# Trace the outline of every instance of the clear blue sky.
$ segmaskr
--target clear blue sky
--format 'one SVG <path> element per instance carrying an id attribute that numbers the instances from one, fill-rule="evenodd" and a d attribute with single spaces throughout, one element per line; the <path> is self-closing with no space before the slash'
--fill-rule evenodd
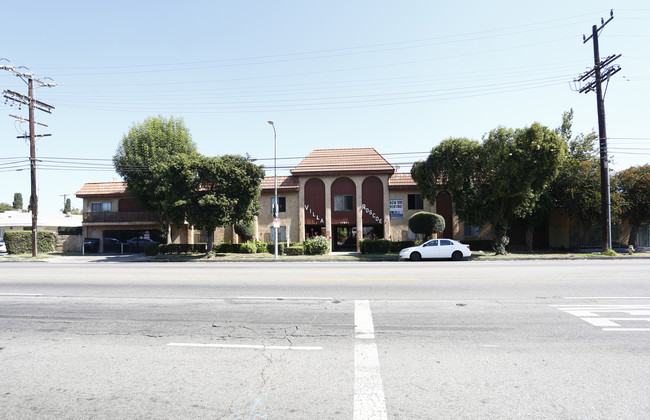
<path id="1" fill-rule="evenodd" d="M 403 172 L 446 137 L 466 137 L 480 140 L 484 134 L 500 125 L 514 128 L 525 127 L 536 121 L 553 128 L 560 124 L 562 112 L 575 109 L 574 133 L 587 133 L 597 127 L 595 93 L 580 94 L 571 90 L 571 81 L 594 64 L 592 44 L 581 40 L 614 7 L 614 18 L 600 35 L 600 55 L 623 54 L 617 62 L 623 68 L 610 82 L 605 97 L 609 145 L 615 171 L 650 162 L 650 5 L 645 1 L 456 2 L 359 0 L 355 1 L 189 1 L 37 2 L 4 2 L 2 9 L 4 25 L 0 54 L 17 66 L 26 66 L 39 78 L 51 77 L 59 86 L 36 89 L 36 98 L 56 107 L 51 116 L 37 111 L 37 120 L 50 126 L 36 131 L 53 135 L 37 141 L 39 211 L 53 213 L 63 207 L 63 194 L 73 198 L 73 207 L 82 207 L 73 194 L 86 182 L 119 180 L 109 163 L 121 139 L 133 124 L 156 115 L 182 117 L 203 155 L 248 154 L 257 159 L 273 158 L 273 131 L 266 120 L 274 120 L 277 127 L 279 167 L 291 167 L 315 148 L 374 147 Z M 27 116 L 26 109 L 11 108 L 0 102 L 0 202 L 12 202 L 14 192 L 22 192 L 26 207 L 30 193 L 27 142 L 15 137 L 27 131 L 27 125 L 16 122 L 8 114 Z M 27 93 L 25 84 L 7 71 L 0 71 L 0 88 Z M 272 172 L 273 160 L 259 160 Z"/>

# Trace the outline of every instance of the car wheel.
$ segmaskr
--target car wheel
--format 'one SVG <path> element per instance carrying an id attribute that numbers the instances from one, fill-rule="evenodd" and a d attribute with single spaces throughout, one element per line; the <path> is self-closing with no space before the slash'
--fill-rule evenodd
<path id="1" fill-rule="evenodd" d="M 452 260 L 456 261 L 460 261 L 463 259 L 463 255 L 461 251 L 454 251 L 451 256 Z"/>
<path id="2" fill-rule="evenodd" d="M 421 254 L 418 252 L 413 252 L 410 256 L 410 260 L 413 261 L 420 261 L 421 259 Z"/>

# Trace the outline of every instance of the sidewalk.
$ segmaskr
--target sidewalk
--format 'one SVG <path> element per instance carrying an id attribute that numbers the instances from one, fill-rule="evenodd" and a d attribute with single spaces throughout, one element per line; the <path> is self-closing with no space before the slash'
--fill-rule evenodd
<path id="1" fill-rule="evenodd" d="M 30 255 L 12 256 L 2 253 L 0 257 L 0 263 L 23 262 L 27 261 L 58 264 L 103 263 L 148 262 L 158 263 L 173 262 L 194 262 L 198 263 L 225 262 L 274 262 L 273 255 L 269 254 L 223 254 L 211 259 L 204 258 L 200 256 L 180 255 L 167 256 L 163 255 L 153 257 L 142 254 L 98 254 L 76 255 L 43 255 L 33 260 Z M 646 250 L 631 255 L 621 253 L 616 256 L 603 256 L 596 253 L 513 253 L 506 255 L 495 255 L 491 252 L 485 253 L 478 251 L 464 261 L 483 261 L 570 260 L 583 260 L 587 259 L 602 260 L 623 260 L 650 259 L 650 252 Z M 278 262 L 382 262 L 399 261 L 396 254 L 380 255 L 364 255 L 354 252 L 334 252 L 327 255 L 279 256 Z"/>
<path id="2" fill-rule="evenodd" d="M 64 264 L 92 263 L 103 262 L 113 262 L 117 263 L 128 262 L 137 262 L 156 261 L 142 254 L 100 254 L 78 255 L 52 255 L 40 256 L 36 259 L 32 259 L 31 256 L 23 256 L 13 257 L 4 253 L 0 255 L 0 263 L 23 262 L 27 261 L 47 263 Z"/>

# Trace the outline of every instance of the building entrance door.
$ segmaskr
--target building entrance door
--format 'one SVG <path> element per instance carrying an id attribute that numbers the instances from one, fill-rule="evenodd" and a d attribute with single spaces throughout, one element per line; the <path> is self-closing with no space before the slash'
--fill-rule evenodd
<path id="1" fill-rule="evenodd" d="M 348 225 L 339 225 L 333 227 L 333 251 L 356 251 L 356 237 L 357 233 L 355 227 Z"/>

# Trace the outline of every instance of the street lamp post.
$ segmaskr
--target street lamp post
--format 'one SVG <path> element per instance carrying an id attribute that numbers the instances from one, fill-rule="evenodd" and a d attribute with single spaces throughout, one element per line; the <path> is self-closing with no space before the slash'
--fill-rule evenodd
<path id="1" fill-rule="evenodd" d="M 278 205 L 277 182 L 277 135 L 273 120 L 267 122 L 272 126 L 274 133 L 274 193 L 273 216 L 274 219 L 273 224 L 273 228 L 275 232 L 274 239 L 274 260 L 278 260 L 278 242 L 279 226 L 277 226 L 278 214 Z"/>

